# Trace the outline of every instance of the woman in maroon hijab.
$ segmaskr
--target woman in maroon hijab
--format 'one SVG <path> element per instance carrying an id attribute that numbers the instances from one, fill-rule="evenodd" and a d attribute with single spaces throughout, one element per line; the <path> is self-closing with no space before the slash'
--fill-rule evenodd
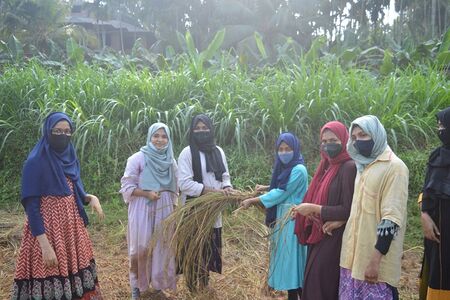
<path id="1" fill-rule="evenodd" d="M 340 252 L 344 225 L 349 216 L 353 194 L 356 169 L 354 162 L 347 153 L 346 146 L 349 136 L 347 129 L 343 124 L 337 121 L 332 121 L 323 126 L 320 133 L 321 145 L 321 160 L 309 187 L 303 203 L 294 208 L 294 214 L 296 218 L 295 232 L 300 243 L 308 246 L 307 262 L 302 296 L 302 300 L 331 300 L 338 299 L 339 280 L 340 268 L 339 270 Z"/>

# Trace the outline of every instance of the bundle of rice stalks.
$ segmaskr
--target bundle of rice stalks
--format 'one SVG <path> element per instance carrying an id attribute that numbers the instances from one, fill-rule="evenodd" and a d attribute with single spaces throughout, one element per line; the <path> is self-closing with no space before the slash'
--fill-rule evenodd
<path id="1" fill-rule="evenodd" d="M 241 201 L 258 195 L 254 192 L 238 192 L 228 195 L 218 192 L 216 193 L 209 193 L 193 199 L 188 199 L 185 205 L 177 207 L 171 215 L 165 219 L 158 231 L 154 236 L 151 242 L 150 249 L 154 249 L 158 241 L 162 241 L 170 248 L 177 259 L 178 268 L 184 274 L 185 280 L 192 283 L 191 279 L 197 279 L 198 275 L 204 273 L 207 268 L 208 263 L 211 256 L 211 246 L 214 230 L 214 225 L 217 219 L 223 211 L 237 206 Z"/>

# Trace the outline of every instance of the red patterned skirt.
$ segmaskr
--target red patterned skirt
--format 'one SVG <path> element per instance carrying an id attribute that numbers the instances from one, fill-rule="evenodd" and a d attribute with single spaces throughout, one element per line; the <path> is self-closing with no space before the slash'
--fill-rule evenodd
<path id="1" fill-rule="evenodd" d="M 98 283 L 96 266 L 93 254 L 91 242 L 83 221 L 79 214 L 75 200 L 74 195 L 66 196 L 50 196 L 42 197 L 40 209 L 47 237 L 56 254 L 58 266 L 49 268 L 44 265 L 41 249 L 38 240 L 31 234 L 30 227 L 27 220 L 24 227 L 23 237 L 17 262 L 12 294 L 12 299 L 55 299 L 59 300 L 68 299 L 102 299 Z"/>

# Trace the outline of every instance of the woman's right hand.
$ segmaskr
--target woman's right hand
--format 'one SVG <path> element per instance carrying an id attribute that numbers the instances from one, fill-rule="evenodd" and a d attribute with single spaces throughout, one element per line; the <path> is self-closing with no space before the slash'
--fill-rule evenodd
<path id="1" fill-rule="evenodd" d="M 49 268 L 58 266 L 58 263 L 56 255 L 53 249 L 49 244 L 48 247 L 41 248 L 43 257 L 44 265 Z"/>
<path id="2" fill-rule="evenodd" d="M 147 191 L 147 198 L 153 201 L 156 201 L 160 199 L 160 196 L 158 192 L 152 191 Z"/>
<path id="3" fill-rule="evenodd" d="M 422 230 L 426 239 L 434 241 L 438 243 L 440 243 L 440 234 L 439 230 L 434 222 L 427 212 L 422 212 L 421 215 Z"/>
<path id="4" fill-rule="evenodd" d="M 52 246 L 51 246 L 45 233 L 36 237 L 40 245 L 43 259 L 44 263 L 45 266 L 49 268 L 58 266 L 58 263 L 56 255 Z"/>
<path id="5" fill-rule="evenodd" d="M 266 185 L 262 185 L 256 184 L 255 189 L 256 192 L 266 192 L 269 188 L 270 187 Z"/>

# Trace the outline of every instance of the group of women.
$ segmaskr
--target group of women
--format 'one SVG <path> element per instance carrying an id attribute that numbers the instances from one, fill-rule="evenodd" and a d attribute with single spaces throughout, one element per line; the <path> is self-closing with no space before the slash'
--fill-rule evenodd
<path id="1" fill-rule="evenodd" d="M 397 287 L 400 277 L 402 248 L 406 222 L 406 207 L 408 183 L 408 169 L 389 147 L 384 127 L 375 116 L 364 116 L 352 122 L 349 130 L 337 120 L 325 124 L 320 131 L 320 161 L 310 184 L 299 140 L 294 134 L 287 132 L 280 135 L 276 142 L 271 184 L 255 186 L 263 195 L 242 201 L 241 206 L 246 209 L 255 203 L 266 207 L 266 225 L 271 228 L 268 286 L 276 290 L 287 290 L 289 299 L 398 299 Z M 52 113 L 45 120 L 42 137 L 30 153 L 24 165 L 22 179 L 22 202 L 27 215 L 13 286 L 12 299 L 102 299 L 92 247 L 86 228 L 88 219 L 83 206 L 88 204 L 103 218 L 103 214 L 98 198 L 86 193 L 80 175 L 80 166 L 70 139 L 76 128 L 65 113 Z M 209 192 L 233 193 L 225 152 L 215 144 L 213 122 L 202 113 L 193 118 L 189 134 L 189 144 L 175 160 L 169 128 L 165 124 L 155 123 L 149 128 L 146 144 L 128 159 L 122 180 L 120 192 L 128 206 L 128 232 L 129 276 L 132 299 L 136 299 L 151 286 L 158 291 L 176 288 L 176 275 L 182 271 L 166 243 L 161 239 L 150 252 L 150 241 L 164 220 L 175 209 L 181 192 L 180 205 Z M 448 219 L 450 192 L 450 107 L 437 114 L 441 144 L 430 156 L 421 200 L 422 220 L 425 238 L 425 251 L 422 275 L 424 290 L 422 299 L 450 299 L 450 261 L 448 257 L 450 233 Z M 194 276 L 190 276 L 186 283 L 191 293 L 208 287 L 210 271 L 221 273 L 222 221 L 220 215 L 215 223 L 204 264 Z"/>

